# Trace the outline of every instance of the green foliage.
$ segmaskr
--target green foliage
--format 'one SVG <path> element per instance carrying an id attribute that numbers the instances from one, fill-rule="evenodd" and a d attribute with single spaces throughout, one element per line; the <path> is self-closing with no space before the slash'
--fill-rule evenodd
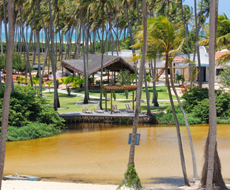
<path id="1" fill-rule="evenodd" d="M 17 77 L 16 80 L 18 84 L 20 84 L 25 81 L 25 78 L 23 77 Z"/>
<path id="2" fill-rule="evenodd" d="M 102 92 L 103 97 L 105 97 L 105 87 L 104 89 L 103 87 Z"/>
<path id="3" fill-rule="evenodd" d="M 135 169 L 135 165 L 133 163 L 132 165 L 128 165 L 128 168 L 125 174 L 124 173 L 124 178 L 118 188 L 119 189 L 120 189 L 124 186 L 125 187 L 134 188 L 136 190 L 140 190 L 142 188 L 140 179 Z"/>
<path id="4" fill-rule="evenodd" d="M 128 98 L 128 90 L 125 90 L 124 93 L 126 97 L 127 100 Z"/>
<path id="5" fill-rule="evenodd" d="M 14 53 L 13 56 L 13 63 L 12 68 L 15 69 L 20 72 L 24 72 L 26 68 L 26 61 L 22 58 L 20 54 L 16 53 Z"/>
<path id="6" fill-rule="evenodd" d="M 194 106 L 198 104 L 198 102 L 199 102 L 209 97 L 208 93 L 208 89 L 206 88 L 201 90 L 201 89 L 197 87 L 193 87 L 191 88 L 185 92 L 184 93 L 182 97 L 182 98 L 186 100 L 183 102 L 183 106 L 186 112 L 190 113 L 193 110 Z"/>
<path id="7" fill-rule="evenodd" d="M 37 122 L 46 124 L 50 124 L 54 127 L 58 127 L 58 128 L 63 126 L 64 121 L 58 114 L 55 110 L 47 105 L 46 106 L 46 101 L 43 97 L 39 96 L 37 96 L 39 90 L 26 86 L 15 85 L 15 91 L 11 93 L 10 105 L 9 116 L 9 126 L 14 126 L 18 127 L 25 126 L 32 122 Z M 4 90 L 3 90 L 1 91 L 0 92 L 0 124 L 2 121 L 2 114 L 3 100 Z"/>
<path id="8" fill-rule="evenodd" d="M 21 127 L 15 127 L 9 126 L 7 132 L 7 141 L 16 141 L 34 139 L 39 138 L 52 136 L 55 135 L 62 133 L 62 132 L 61 128 L 57 128 L 51 125 L 47 125 L 43 123 L 29 123 L 28 125 Z"/>
<path id="9" fill-rule="evenodd" d="M 198 103 L 194 108 L 192 112 L 193 112 L 195 117 L 201 118 L 201 121 L 204 123 L 208 123 L 209 119 L 209 99 L 205 99 L 199 102 Z"/>
<path id="10" fill-rule="evenodd" d="M 78 77 L 73 79 L 72 87 L 75 88 L 79 87 L 79 92 L 80 90 L 80 85 L 84 84 L 84 78 L 79 76 Z"/>
<path id="11" fill-rule="evenodd" d="M 22 58 L 20 54 L 16 53 L 13 53 L 12 64 L 12 68 L 16 70 L 16 71 L 23 72 L 25 71 L 26 65 L 26 61 Z M 0 56 L 0 69 L 6 69 L 6 54 L 4 54 Z"/>
<path id="12" fill-rule="evenodd" d="M 114 90 L 112 94 L 112 95 L 114 99 L 115 101 L 116 99 L 116 94 Z"/>
<path id="13" fill-rule="evenodd" d="M 135 81 L 135 74 L 131 74 L 130 76 L 131 80 L 131 83 L 134 84 L 135 83 L 134 79 Z"/>
<path id="14" fill-rule="evenodd" d="M 176 74 L 175 81 L 177 83 L 180 85 L 183 85 L 185 80 L 184 75 L 182 75 Z"/>
<path id="15" fill-rule="evenodd" d="M 51 85 L 54 83 L 50 81 L 50 82 L 45 83 L 48 85 L 49 93 L 50 91 Z"/>
<path id="16" fill-rule="evenodd" d="M 2 54 L 4 55 L 0 55 L 0 71 L 2 69 L 6 69 L 6 54 Z"/>
<path id="17" fill-rule="evenodd" d="M 223 70 L 220 74 L 220 80 L 223 85 L 228 88 L 230 87 L 230 66 L 229 65 L 225 65 L 227 66 L 224 66 Z"/>
<path id="18" fill-rule="evenodd" d="M 122 71 L 118 72 L 117 77 L 118 83 L 121 85 L 130 85 L 131 83 L 131 76 L 129 71 L 127 70 L 120 70 Z"/>
<path id="19" fill-rule="evenodd" d="M 151 80 L 152 80 L 150 75 L 147 75 L 146 78 L 147 82 L 151 82 Z"/>
<path id="20" fill-rule="evenodd" d="M 67 92 L 70 97 L 71 94 L 71 88 L 69 87 L 67 87 Z"/>

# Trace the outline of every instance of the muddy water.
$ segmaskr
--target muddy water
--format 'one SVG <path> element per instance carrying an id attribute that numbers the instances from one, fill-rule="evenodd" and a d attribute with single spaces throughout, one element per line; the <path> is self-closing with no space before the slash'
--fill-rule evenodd
<path id="1" fill-rule="evenodd" d="M 132 126 L 125 126 L 102 124 L 83 124 L 79 125 L 73 125 L 71 130 L 68 130 L 63 134 L 52 137 L 40 139 L 7 143 L 6 154 L 6 158 L 4 174 L 12 174 L 15 172 L 22 174 L 41 176 L 44 180 L 63 181 L 99 183 L 113 183 L 118 184 L 122 179 L 127 166 L 129 153 L 129 145 L 127 145 L 128 135 L 132 130 Z M 136 146 L 135 163 L 137 171 L 141 179 L 142 183 L 149 185 L 156 183 L 165 183 L 180 184 L 182 181 L 182 175 L 179 156 L 178 146 L 176 136 L 176 130 L 174 126 L 152 125 L 139 126 L 138 132 L 141 136 L 140 146 Z M 218 149 L 222 164 L 223 174 L 226 180 L 230 179 L 230 161 L 230 125 L 218 125 Z M 203 161 L 203 149 L 208 130 L 208 125 L 193 125 L 191 128 L 195 149 L 199 174 L 201 173 Z M 188 138 L 185 127 L 182 127 L 181 132 L 183 140 L 188 176 L 192 178 L 192 164 Z"/>

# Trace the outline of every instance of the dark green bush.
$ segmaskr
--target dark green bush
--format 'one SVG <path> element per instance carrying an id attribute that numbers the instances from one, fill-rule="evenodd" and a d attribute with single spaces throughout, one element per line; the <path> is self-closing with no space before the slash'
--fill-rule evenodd
<path id="1" fill-rule="evenodd" d="M 195 106 L 201 101 L 209 97 L 208 90 L 207 88 L 200 90 L 200 88 L 198 87 L 192 87 L 192 88 L 183 93 L 182 99 L 183 97 L 186 101 L 183 102 L 183 106 L 186 112 L 188 113 L 192 112 L 192 111 L 194 107 Z"/>
<path id="2" fill-rule="evenodd" d="M 22 127 L 15 127 L 9 126 L 7 132 L 7 141 L 13 141 L 26 140 L 39 138 L 52 136 L 58 134 L 62 133 L 62 130 L 59 128 L 51 126 L 53 125 L 48 125 L 41 123 L 31 123 L 27 125 Z"/>
<path id="3" fill-rule="evenodd" d="M 49 125 L 51 125 L 58 128 L 63 126 L 64 121 L 58 114 L 54 109 L 46 105 L 46 100 L 42 97 L 38 95 L 38 90 L 31 87 L 18 85 L 15 85 L 15 91 L 11 93 L 11 98 L 9 116 L 9 125 L 19 127 L 24 126 L 32 122 L 36 122 L 43 123 Z M 0 92 L 0 124 L 2 121 L 2 114 L 3 98 L 4 90 L 3 90 L 1 91 Z"/>

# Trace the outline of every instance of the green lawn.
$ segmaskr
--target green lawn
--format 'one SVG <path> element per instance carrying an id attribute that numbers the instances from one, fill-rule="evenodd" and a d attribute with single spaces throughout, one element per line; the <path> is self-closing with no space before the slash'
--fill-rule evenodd
<path id="1" fill-rule="evenodd" d="M 167 87 L 159 86 L 161 87 L 156 87 L 158 94 L 158 99 L 161 100 L 169 100 L 169 96 L 167 92 Z M 119 99 L 124 99 L 126 98 L 124 94 L 124 92 L 116 92 L 116 98 Z M 100 97 L 100 93 L 98 92 L 89 92 L 89 94 L 93 96 Z M 146 100 L 146 91 L 144 88 L 142 91 L 142 99 L 145 100 Z M 153 88 L 148 88 L 148 89 L 150 93 L 150 99 L 152 99 L 153 93 Z M 128 99 L 132 99 L 132 92 L 131 90 L 129 91 L 129 95 Z M 84 94 L 84 91 L 80 92 L 76 91 L 72 91 L 74 92 L 82 94 Z M 110 93 L 111 92 L 107 93 L 107 97 L 109 98 L 111 97 Z M 173 99 L 176 99 L 175 95 L 174 97 L 173 95 Z M 135 92 L 136 94 L 136 89 Z"/>
<path id="2" fill-rule="evenodd" d="M 82 105 L 75 105 L 77 101 L 83 101 L 83 97 L 69 96 L 66 94 L 59 93 L 59 99 L 61 107 L 68 107 L 65 109 L 58 109 L 59 114 L 60 113 L 73 112 L 78 112 L 82 111 Z M 113 101 L 114 106 L 116 104 L 120 110 L 125 110 L 125 105 L 126 103 L 130 103 L 132 106 L 132 102 L 128 101 Z M 46 99 L 48 104 L 50 104 L 50 106 L 53 106 L 53 96 L 54 96 L 53 92 L 49 93 L 43 93 L 43 94 L 48 96 L 44 98 Z M 141 105 L 141 112 L 146 112 L 147 110 L 147 104 L 146 102 L 142 102 Z M 170 106 L 170 102 L 169 101 L 167 102 L 159 102 L 159 105 L 164 107 L 164 109 L 169 106 Z M 89 110 L 94 110 L 94 105 L 88 104 Z M 107 107 L 109 111 L 110 109 L 111 102 L 107 101 Z M 161 95 L 167 99 L 169 99 L 164 96 L 164 92 L 158 94 L 158 96 L 162 96 Z M 103 101 L 103 110 L 105 107 L 105 101 Z M 175 102 L 173 102 L 177 105 L 179 103 Z M 150 106 L 153 106 L 153 104 L 150 104 Z M 157 110 L 155 109 L 150 109 L 153 110 Z M 94 101 L 98 101 L 100 100 L 96 100 Z M 163 99 L 165 98 L 160 98 Z M 91 100 L 93 100 L 92 98 Z"/>

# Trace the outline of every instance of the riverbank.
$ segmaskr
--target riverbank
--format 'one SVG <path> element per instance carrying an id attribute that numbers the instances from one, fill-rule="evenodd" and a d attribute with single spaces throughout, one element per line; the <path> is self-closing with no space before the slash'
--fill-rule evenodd
<path id="1" fill-rule="evenodd" d="M 107 185 L 89 184 L 69 183 L 56 182 L 52 182 L 34 181 L 35 182 L 29 181 L 3 181 L 2 187 L 4 187 L 1 189 L 8 190 L 56 190 L 64 190 L 62 189 L 74 190 L 116 190 L 118 186 L 119 185 Z M 186 187 L 182 186 L 180 187 L 170 186 L 160 185 L 156 187 L 147 188 L 143 188 L 143 190 L 164 190 L 168 189 L 175 190 L 193 190 L 197 189 L 197 186 L 190 187 Z M 124 190 L 128 190 L 127 188 Z M 229 184 L 228 187 L 230 187 Z"/>

